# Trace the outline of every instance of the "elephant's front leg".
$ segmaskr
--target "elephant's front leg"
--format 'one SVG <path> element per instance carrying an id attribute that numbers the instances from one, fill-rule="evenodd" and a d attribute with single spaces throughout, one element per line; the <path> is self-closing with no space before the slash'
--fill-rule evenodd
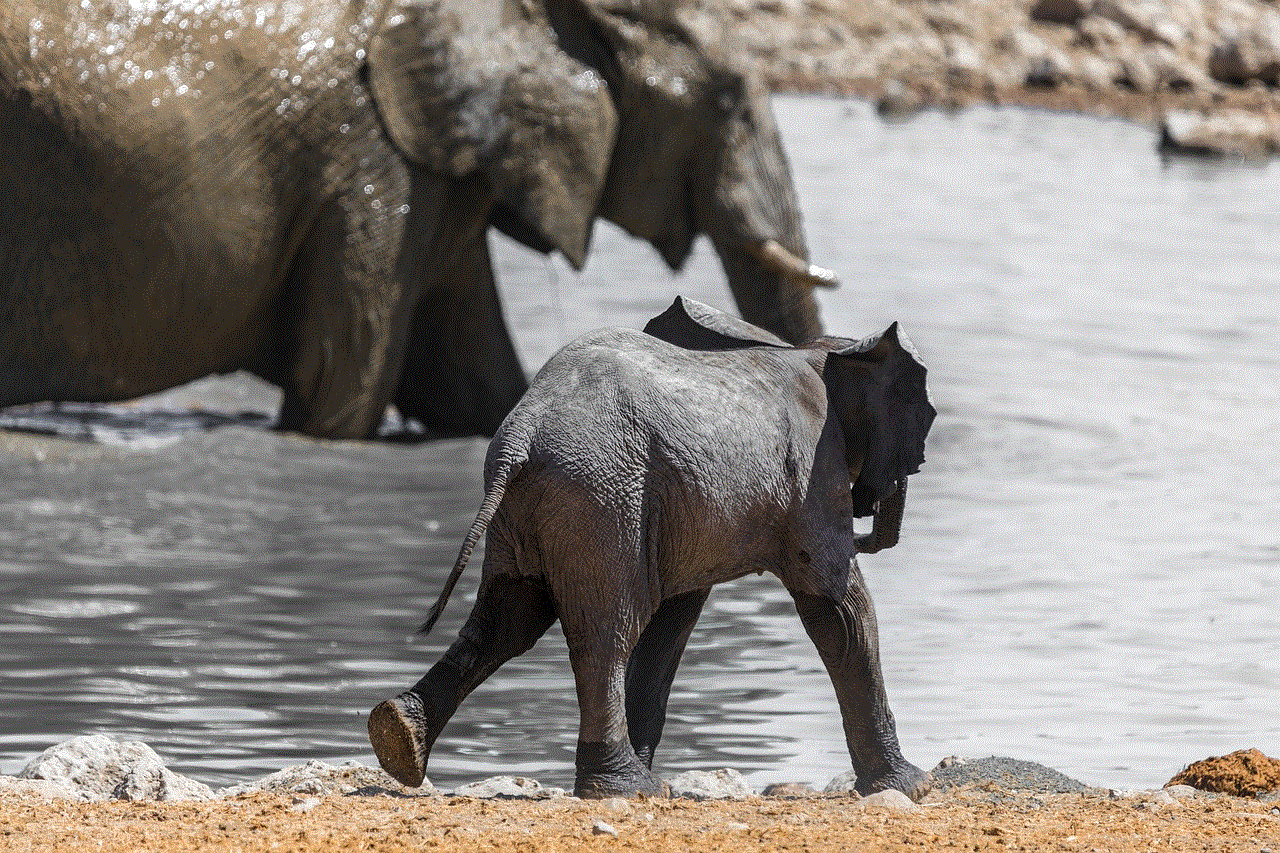
<path id="1" fill-rule="evenodd" d="M 626 713 L 631 743 L 638 757 L 647 767 L 652 768 L 653 756 L 663 732 L 670 689 L 683 652 L 709 593 L 709 589 L 689 592 L 664 601 L 643 631 L 630 657 L 626 678 Z"/>
<path id="2" fill-rule="evenodd" d="M 493 434 L 527 388 L 527 382 L 505 322 L 494 279 L 490 254 L 484 230 L 477 230 L 427 274 L 429 283 L 421 298 L 414 317 L 401 378 L 394 400 L 402 415 L 419 420 L 428 430 L 447 435 Z"/>
<path id="3" fill-rule="evenodd" d="M 917 801 L 928 792 L 932 783 L 931 776 L 903 758 L 897 739 L 894 719 L 888 704 L 879 660 L 877 624 L 872 603 L 859 569 L 851 559 L 848 584 L 841 599 L 790 589 L 792 596 L 805 629 L 817 648 L 837 693 L 847 744 L 857 778 L 856 789 L 863 794 L 893 788 Z"/>

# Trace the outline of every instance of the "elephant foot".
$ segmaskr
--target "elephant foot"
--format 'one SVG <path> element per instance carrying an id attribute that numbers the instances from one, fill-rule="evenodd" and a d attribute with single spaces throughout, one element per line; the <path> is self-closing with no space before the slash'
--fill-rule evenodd
<path id="1" fill-rule="evenodd" d="M 628 740 L 609 743 L 579 743 L 577 751 L 575 788 L 574 795 L 583 798 L 634 797 L 641 796 L 670 797 L 670 787 L 659 779 L 637 758 Z"/>
<path id="2" fill-rule="evenodd" d="M 430 746 L 427 742 L 425 711 L 421 700 L 414 692 L 406 692 L 391 700 L 382 702 L 371 711 L 368 720 L 368 731 L 371 743 L 382 768 L 400 783 L 409 787 L 418 787 L 423 783 Z"/>
<path id="3" fill-rule="evenodd" d="M 858 794 L 866 795 L 893 788 L 903 793 L 915 802 L 919 802 L 933 787 L 933 776 L 903 759 L 891 771 L 873 779 L 864 779 L 860 774 L 855 785 Z"/>

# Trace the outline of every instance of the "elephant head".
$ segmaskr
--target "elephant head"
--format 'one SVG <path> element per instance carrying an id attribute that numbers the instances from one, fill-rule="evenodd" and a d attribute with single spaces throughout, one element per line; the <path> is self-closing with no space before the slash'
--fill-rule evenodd
<path id="1" fill-rule="evenodd" d="M 735 298 L 743 317 L 793 343 L 807 342 L 822 332 L 812 287 L 834 285 L 834 275 L 808 263 L 798 203 L 787 160 L 764 85 L 742 65 L 717 20 L 704 11 L 674 3 L 639 0 L 545 0 L 546 17 L 566 54 L 599 72 L 607 83 L 618 114 L 617 139 L 597 212 L 632 235 L 650 242 L 674 270 L 682 267 L 698 234 L 707 234 L 722 260 Z"/>
<path id="2" fill-rule="evenodd" d="M 838 413 L 845 439 L 845 454 L 853 480 L 851 496 L 855 516 L 874 515 L 873 532 L 861 540 L 859 549 L 868 554 L 896 544 L 905 500 L 907 476 L 917 472 L 924 460 L 925 440 L 936 414 L 926 389 L 926 369 L 905 333 L 894 323 L 885 332 L 857 342 L 824 337 L 821 342 L 828 348 L 824 372 L 832 407 Z"/>
<path id="3" fill-rule="evenodd" d="M 423 5 L 395 4 L 387 10 L 370 43 L 367 62 L 369 81 L 387 132 L 407 159 L 440 175 L 462 177 L 479 173 L 488 187 L 490 200 L 516 218 L 532 239 L 560 250 L 578 268 L 583 264 L 595 209 L 605 180 L 616 127 L 615 112 L 606 86 L 595 71 L 572 60 L 530 26 L 504 28 L 490 33 L 463 33 L 458 18 L 434 2 Z"/>
<path id="4" fill-rule="evenodd" d="M 851 477 L 851 498 L 854 516 L 874 516 L 872 531 L 859 539 L 859 551 L 870 554 L 896 544 L 904 508 L 908 475 L 916 473 L 924 460 L 925 440 L 936 414 L 926 389 L 926 369 L 905 333 L 896 322 L 882 333 L 860 341 L 831 337 L 818 338 L 805 348 L 825 354 L 822 372 L 829 400 L 828 411 L 838 419 L 845 442 L 844 453 Z M 671 307 L 646 325 L 644 332 L 686 349 L 718 350 L 787 345 L 771 333 L 698 302 L 679 296 Z"/>

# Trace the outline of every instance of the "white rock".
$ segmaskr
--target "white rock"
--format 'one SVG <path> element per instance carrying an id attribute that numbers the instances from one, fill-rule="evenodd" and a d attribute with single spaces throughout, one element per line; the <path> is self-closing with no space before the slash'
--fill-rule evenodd
<path id="1" fill-rule="evenodd" d="M 482 799 L 547 799 L 565 796 L 564 790 L 557 788 L 545 788 L 537 781 L 526 777 L 496 776 L 458 787 L 452 792 L 454 796 Z"/>
<path id="2" fill-rule="evenodd" d="M 714 771 L 704 771 L 692 770 L 679 774 L 669 781 L 672 797 L 699 800 L 722 799 L 742 800 L 753 794 L 744 777 L 736 770 L 726 768 Z"/>
<path id="3" fill-rule="evenodd" d="M 79 799 L 92 802 L 110 799 L 139 800 L 202 800 L 214 798 L 213 791 L 206 785 L 168 770 L 159 756 L 147 745 L 134 741 L 121 742 L 104 735 L 80 736 L 51 747 L 28 763 L 18 775 L 22 779 L 48 780 L 73 791 Z"/>
<path id="4" fill-rule="evenodd" d="M 1173 785 L 1163 789 L 1166 793 L 1172 797 L 1180 800 L 1195 797 L 1199 792 L 1194 787 L 1187 785 Z"/>
<path id="5" fill-rule="evenodd" d="M 861 809 L 881 809 L 893 811 L 908 811 L 915 810 L 920 807 L 903 793 L 894 789 L 888 789 L 865 796 L 857 802 L 856 806 Z"/>
<path id="6" fill-rule="evenodd" d="M 0 793 L 24 795 L 47 801 L 58 799 L 79 800 L 78 794 L 72 789 L 53 781 L 36 779 L 21 779 L 11 776 L 0 776 Z"/>
<path id="7" fill-rule="evenodd" d="M 616 838 L 619 834 L 617 829 L 611 825 L 601 820 L 596 820 L 591 828 L 594 835 L 608 835 Z"/>
<path id="8" fill-rule="evenodd" d="M 230 797 L 252 792 L 264 791 L 268 792 L 319 795 L 348 794 L 363 788 L 383 788 L 395 791 L 405 790 L 400 784 L 379 768 L 371 768 L 352 761 L 338 767 L 318 760 L 310 760 L 302 764 L 286 768 L 254 781 L 244 782 L 219 790 L 218 796 Z M 423 785 L 414 792 L 429 796 L 438 793 L 430 781 L 424 779 Z"/>

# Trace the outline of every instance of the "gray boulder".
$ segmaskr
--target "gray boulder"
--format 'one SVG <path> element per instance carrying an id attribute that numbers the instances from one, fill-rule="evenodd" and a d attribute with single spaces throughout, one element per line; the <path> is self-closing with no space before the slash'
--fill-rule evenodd
<path id="1" fill-rule="evenodd" d="M 119 741 L 103 735 L 77 737 L 49 748 L 29 762 L 17 776 L 21 779 L 49 781 L 71 791 L 81 800 L 93 802 L 111 799 L 128 800 L 205 800 L 214 798 L 213 791 L 206 785 L 168 770 L 159 756 L 147 745 L 134 741 Z"/>

